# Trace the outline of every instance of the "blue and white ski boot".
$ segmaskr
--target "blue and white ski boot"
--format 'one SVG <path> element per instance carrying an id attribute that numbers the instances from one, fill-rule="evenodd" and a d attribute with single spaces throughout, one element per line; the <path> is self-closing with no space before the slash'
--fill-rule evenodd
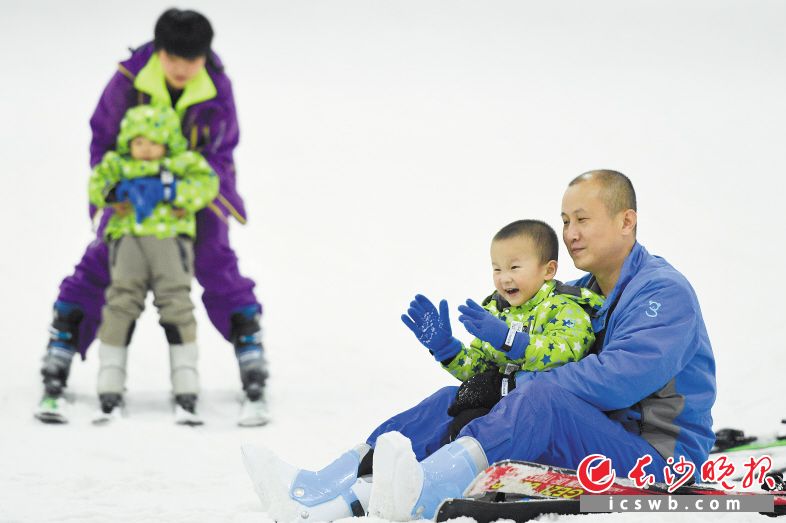
<path id="1" fill-rule="evenodd" d="M 259 305 L 254 304 L 239 309 L 231 315 L 231 333 L 230 338 L 234 346 L 239 368 L 241 381 L 245 395 L 238 421 L 238 425 L 246 427 L 260 426 L 270 422 L 270 417 L 264 391 L 268 375 L 267 365 L 264 355 L 264 349 L 261 338 L 262 334 L 260 323 L 261 310 Z"/>
<path id="2" fill-rule="evenodd" d="M 46 353 L 43 359 L 41 371 L 44 387 L 43 397 L 34 411 L 34 417 L 45 423 L 67 423 L 67 404 L 63 395 L 66 387 L 73 358 L 77 350 L 78 342 L 79 325 L 84 316 L 83 312 L 77 305 L 60 301 L 54 303 L 52 324 L 49 329 L 50 337 Z"/>
<path id="3" fill-rule="evenodd" d="M 264 510 L 278 523 L 333 521 L 337 519 L 365 515 L 371 490 L 371 477 L 358 477 L 358 469 L 362 459 L 371 449 L 364 443 L 345 453 L 320 471 L 311 471 L 300 469 L 283 461 L 267 449 L 246 445 L 241 446 L 243 461 Z"/>
<path id="4" fill-rule="evenodd" d="M 488 466 L 486 455 L 478 441 L 470 437 L 463 437 L 443 447 L 419 463 L 412 449 L 410 440 L 398 432 L 390 432 L 382 435 L 377 439 L 373 457 L 373 486 L 368 509 L 369 515 L 393 521 L 408 521 L 420 519 L 432 519 L 441 502 L 448 498 L 459 498 L 479 472 Z"/>
<path id="5" fill-rule="evenodd" d="M 41 370 L 46 396 L 59 397 L 67 386 L 67 382 L 73 357 L 77 350 L 79 325 L 84 315 L 82 310 L 77 305 L 60 301 L 56 301 L 53 308 L 53 320 L 49 329 L 50 337 Z"/>

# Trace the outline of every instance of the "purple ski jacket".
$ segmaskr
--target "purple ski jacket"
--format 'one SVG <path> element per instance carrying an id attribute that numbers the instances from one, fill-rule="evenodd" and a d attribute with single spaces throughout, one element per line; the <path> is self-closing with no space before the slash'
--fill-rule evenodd
<path id="1" fill-rule="evenodd" d="M 246 216 L 243 201 L 237 192 L 233 152 L 239 141 L 239 130 L 231 83 L 225 73 L 219 57 L 212 51 L 205 69 L 217 92 L 213 97 L 188 106 L 182 116 L 182 131 L 189 143 L 189 149 L 200 151 L 221 180 L 219 194 L 209 207 L 226 221 L 230 215 L 245 224 Z M 150 103 L 152 93 L 143 91 L 135 82 L 138 74 L 151 60 L 154 50 L 152 41 L 133 51 L 131 57 L 118 65 L 118 69 L 104 90 L 90 121 L 92 132 L 92 141 L 90 147 L 91 167 L 95 167 L 107 151 L 115 149 L 120 123 L 127 109 L 133 106 Z M 96 208 L 91 205 L 90 212 L 92 218 L 95 214 Z"/>

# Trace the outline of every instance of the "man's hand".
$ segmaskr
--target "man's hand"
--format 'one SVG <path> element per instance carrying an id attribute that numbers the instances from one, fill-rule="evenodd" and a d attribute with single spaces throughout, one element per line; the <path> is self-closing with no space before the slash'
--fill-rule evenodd
<path id="1" fill-rule="evenodd" d="M 493 347 L 499 351 L 505 343 L 509 328 L 505 322 L 495 317 L 481 306 L 469 298 L 464 305 L 459 306 L 458 309 L 462 314 L 458 318 L 468 332 L 481 340 L 489 343 Z"/>
<path id="2" fill-rule="evenodd" d="M 438 362 L 444 362 L 453 359 L 461 349 L 461 342 L 453 337 L 450 325 L 448 306 L 446 300 L 441 300 L 438 312 L 435 306 L 423 295 L 417 295 L 411 303 L 407 314 L 400 316 L 403 322 L 416 336 L 420 343 L 427 348 Z"/>

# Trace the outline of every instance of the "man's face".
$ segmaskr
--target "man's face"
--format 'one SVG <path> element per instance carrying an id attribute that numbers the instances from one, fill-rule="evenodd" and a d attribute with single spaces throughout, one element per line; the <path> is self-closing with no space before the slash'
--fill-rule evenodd
<path id="1" fill-rule="evenodd" d="M 597 275 L 613 272 L 621 267 L 621 263 L 630 251 L 632 238 L 629 233 L 630 224 L 626 225 L 625 210 L 611 216 L 601 198 L 601 188 L 598 182 L 588 180 L 568 187 L 562 199 L 563 240 L 577 268 Z"/>
<path id="2" fill-rule="evenodd" d="M 161 49 L 158 54 L 164 73 L 167 84 L 171 87 L 179 90 L 184 88 L 186 84 L 196 76 L 205 65 L 207 58 L 203 56 L 190 59 L 183 58 L 166 52 L 165 50 Z"/>
<path id="3" fill-rule="evenodd" d="M 500 295 L 513 306 L 518 306 L 523 304 L 534 296 L 546 280 L 553 278 L 556 271 L 556 262 L 542 263 L 532 239 L 522 234 L 508 239 L 492 241 L 491 254 L 494 284 Z"/>

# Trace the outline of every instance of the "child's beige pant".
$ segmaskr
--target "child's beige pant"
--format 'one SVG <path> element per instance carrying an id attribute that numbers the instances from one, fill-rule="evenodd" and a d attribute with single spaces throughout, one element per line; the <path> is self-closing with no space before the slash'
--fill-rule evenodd
<path id="1" fill-rule="evenodd" d="M 196 326 L 190 294 L 193 271 L 193 244 L 190 238 L 163 238 L 126 236 L 109 244 L 109 256 L 111 283 L 106 292 L 106 303 L 102 311 L 102 322 L 98 334 L 101 344 L 99 350 L 100 366 L 98 384 L 98 394 L 109 392 L 123 393 L 124 388 L 127 351 L 135 323 L 143 311 L 147 290 L 153 290 L 154 302 L 159 311 L 160 323 L 164 329 L 170 345 L 170 359 L 174 394 L 198 393 Z"/>

